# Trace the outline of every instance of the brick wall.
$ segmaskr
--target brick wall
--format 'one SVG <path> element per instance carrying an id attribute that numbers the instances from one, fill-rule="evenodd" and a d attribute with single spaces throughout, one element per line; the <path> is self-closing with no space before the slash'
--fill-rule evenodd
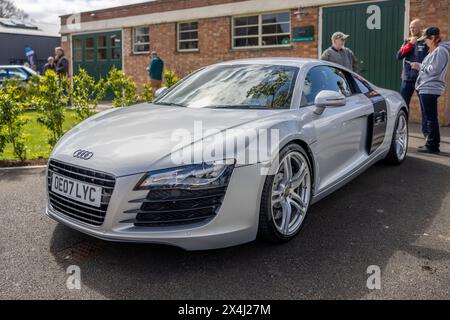
<path id="1" fill-rule="evenodd" d="M 304 10 L 309 14 L 300 19 L 294 14 L 296 10 L 292 10 L 292 27 L 315 25 L 315 42 L 293 43 L 290 48 L 268 49 L 237 49 L 233 50 L 231 41 L 231 17 L 227 17 L 199 20 L 199 52 L 177 52 L 177 47 L 176 23 L 159 24 L 150 26 L 151 42 L 151 50 L 156 50 L 165 62 L 166 69 L 174 70 L 177 75 L 184 76 L 197 69 L 217 62 L 238 59 L 257 57 L 267 57 L 276 56 L 318 58 L 318 21 L 319 7 L 311 7 Z M 149 62 L 149 55 L 135 55 L 132 51 L 132 28 L 124 28 L 125 53 L 125 72 L 130 75 L 138 82 L 140 86 L 148 80 L 146 68 Z"/>

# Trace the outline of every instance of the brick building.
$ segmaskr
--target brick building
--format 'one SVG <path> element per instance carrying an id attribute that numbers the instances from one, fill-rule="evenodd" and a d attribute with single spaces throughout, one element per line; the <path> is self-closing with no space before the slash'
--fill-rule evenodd
<path id="1" fill-rule="evenodd" d="M 331 0 L 160 0 L 61 17 L 62 44 L 72 62 L 72 71 L 83 67 L 96 77 L 103 77 L 112 66 L 122 69 L 140 85 L 148 81 L 146 68 L 149 60 L 149 51 L 156 50 L 162 56 L 167 68 L 182 76 L 203 66 L 221 61 L 251 57 L 288 56 L 318 58 L 323 50 L 329 46 L 331 33 L 338 30 L 353 35 L 348 43 L 361 61 L 359 72 L 377 85 L 397 90 L 400 85 L 401 62 L 395 61 L 395 54 L 408 32 L 409 21 L 415 18 L 421 18 L 425 25 L 438 25 L 447 38 L 450 21 L 450 6 L 448 0 L 399 0 L 377 1 Z M 450 125 L 450 89 L 441 100 L 440 115 L 443 124 Z M 420 119 L 417 98 L 413 98 L 413 121 Z"/>

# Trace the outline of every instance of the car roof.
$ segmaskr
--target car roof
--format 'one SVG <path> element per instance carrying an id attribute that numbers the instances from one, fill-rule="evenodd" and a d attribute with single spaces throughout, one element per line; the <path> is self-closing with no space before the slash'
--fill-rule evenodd
<path id="1" fill-rule="evenodd" d="M 22 65 L 0 65 L 0 68 L 5 69 L 19 68 L 24 69 L 33 74 L 37 74 L 35 73 L 37 72 L 32 69 Z"/>
<path id="2" fill-rule="evenodd" d="M 21 68 L 24 66 L 18 65 L 0 65 L 0 68 Z"/>

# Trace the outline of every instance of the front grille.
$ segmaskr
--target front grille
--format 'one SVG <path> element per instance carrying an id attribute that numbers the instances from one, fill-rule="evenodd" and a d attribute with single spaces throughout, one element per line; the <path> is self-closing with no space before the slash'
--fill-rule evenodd
<path id="1" fill-rule="evenodd" d="M 135 226 L 142 227 L 170 226 L 188 224 L 204 221 L 215 217 L 222 204 L 227 188 L 226 186 L 217 188 L 193 190 L 179 189 L 158 189 L 150 190 L 147 197 L 143 199 L 131 201 L 133 203 L 142 203 L 141 208 L 137 210 L 131 210 L 124 213 L 137 214 L 135 220 L 122 221 L 126 223 L 134 222 Z"/>
<path id="2" fill-rule="evenodd" d="M 71 165 L 55 160 L 50 160 L 48 167 L 48 188 L 50 205 L 58 212 L 73 219 L 95 226 L 100 226 L 103 224 L 105 217 L 114 188 L 115 184 L 115 177 L 109 174 Z M 102 192 L 101 207 L 96 207 L 81 203 L 73 199 L 62 196 L 51 191 L 52 175 L 53 173 L 97 186 L 102 187 Z"/>

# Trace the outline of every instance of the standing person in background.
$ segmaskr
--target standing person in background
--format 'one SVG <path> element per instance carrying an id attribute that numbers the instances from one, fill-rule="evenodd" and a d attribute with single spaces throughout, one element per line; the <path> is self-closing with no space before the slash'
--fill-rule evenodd
<path id="1" fill-rule="evenodd" d="M 156 91 L 161 88 L 162 84 L 163 73 L 164 67 L 164 63 L 163 61 L 154 50 L 151 54 L 151 60 L 148 68 L 147 68 L 151 82 L 152 86 L 153 96 L 155 96 Z"/>
<path id="2" fill-rule="evenodd" d="M 58 47 L 56 48 L 55 49 L 55 65 L 56 63 L 55 70 L 56 72 L 60 78 L 65 77 L 69 77 L 69 62 L 64 53 L 64 51 L 62 47 Z"/>
<path id="3" fill-rule="evenodd" d="M 31 47 L 27 46 L 26 46 L 24 50 L 29 64 L 29 68 L 30 68 L 35 71 L 37 70 L 37 57 L 35 52 Z"/>
<path id="4" fill-rule="evenodd" d="M 59 80 L 58 79 L 60 87 L 62 82 L 61 79 L 65 78 L 69 78 L 69 61 L 66 57 L 64 53 L 64 51 L 62 47 L 58 47 L 56 48 L 55 49 L 55 72 L 57 73 Z M 68 95 L 67 89 L 64 85 L 63 88 L 64 95 Z M 68 108 L 71 108 L 72 104 L 70 97 L 68 103 Z"/>
<path id="5" fill-rule="evenodd" d="M 431 153 L 435 154 L 440 152 L 440 132 L 438 116 L 438 99 L 444 93 L 446 85 L 446 77 L 450 56 L 450 42 L 444 42 L 441 37 L 439 28 L 435 27 L 430 27 L 424 31 L 423 36 L 417 41 L 425 41 L 430 50 L 429 55 L 424 59 L 422 63 L 414 62 L 411 64 L 412 68 L 419 71 L 419 73 L 416 84 L 416 89 L 419 94 L 422 112 L 422 116 L 424 123 L 424 134 L 426 137 L 426 145 L 418 148 L 418 152 L 425 153 Z"/>
<path id="6" fill-rule="evenodd" d="M 358 62 L 354 54 L 350 49 L 345 47 L 345 42 L 350 36 L 345 34 L 341 32 L 337 32 L 332 35 L 331 41 L 332 39 L 332 46 L 326 50 L 323 54 L 321 58 L 322 60 L 335 63 L 343 66 L 350 70 L 357 72 L 358 68 Z"/>
<path id="7" fill-rule="evenodd" d="M 49 57 L 46 64 L 45 65 L 43 71 L 44 76 L 48 70 L 56 71 L 54 70 L 56 70 L 56 66 L 54 60 L 54 58 L 53 57 Z"/>
<path id="8" fill-rule="evenodd" d="M 402 83 L 400 92 L 409 108 L 411 100 L 415 90 L 415 85 L 419 72 L 411 67 L 411 63 L 415 62 L 422 63 L 425 57 L 428 55 L 429 49 L 424 41 L 417 41 L 422 35 L 422 29 L 421 20 L 415 18 L 410 25 L 410 38 L 404 42 L 403 46 L 400 49 L 397 54 L 397 60 L 404 60 L 402 76 Z"/>

